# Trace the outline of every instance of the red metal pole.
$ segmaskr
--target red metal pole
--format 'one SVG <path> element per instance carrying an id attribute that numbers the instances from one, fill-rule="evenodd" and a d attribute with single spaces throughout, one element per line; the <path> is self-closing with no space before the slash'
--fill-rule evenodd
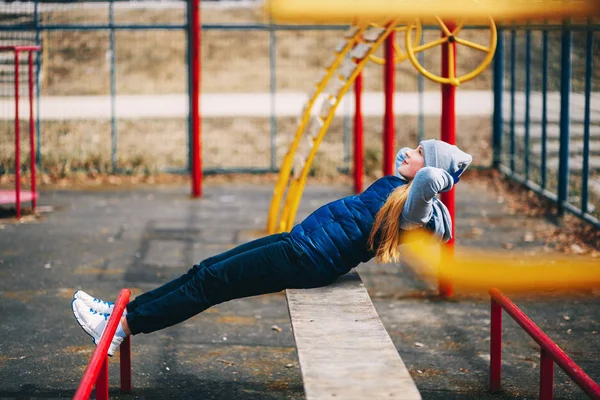
<path id="1" fill-rule="evenodd" d="M 361 72 L 356 78 L 355 83 L 355 104 L 354 127 L 354 192 L 358 194 L 362 192 L 363 188 L 364 162 L 364 147 L 363 126 L 362 103 L 362 98 L 363 76 Z"/>
<path id="2" fill-rule="evenodd" d="M 491 289 L 489 293 L 495 301 L 499 303 L 502 307 L 527 333 L 530 337 L 536 341 L 541 348 L 545 350 L 554 361 L 591 399 L 600 399 L 600 386 L 596 383 L 555 343 L 520 309 L 509 299 L 496 289 Z"/>
<path id="3" fill-rule="evenodd" d="M 384 116 L 383 147 L 383 175 L 392 175 L 394 166 L 394 149 L 395 129 L 394 122 L 393 99 L 395 87 L 395 65 L 394 61 L 395 55 L 394 48 L 395 34 L 393 31 L 386 39 L 384 49 L 386 63 L 384 67 L 385 112 Z"/>
<path id="4" fill-rule="evenodd" d="M 502 353 L 502 307 L 491 297 L 491 310 L 490 333 L 490 392 L 494 393 L 500 390 L 501 386 L 501 375 Z"/>
<path id="5" fill-rule="evenodd" d="M 202 197 L 202 169 L 201 136 L 200 95 L 200 13 L 199 0 L 191 0 L 191 14 L 190 16 L 191 30 L 190 34 L 191 48 L 190 54 L 192 66 L 192 77 L 191 81 L 192 87 L 191 117 L 192 133 L 192 196 L 197 197 Z"/>
<path id="6" fill-rule="evenodd" d="M 33 52 L 29 50 L 29 122 L 30 144 L 30 158 L 31 180 L 32 204 L 32 210 L 35 214 L 36 204 L 36 175 L 35 142 L 35 127 L 33 109 Z"/>
<path id="7" fill-rule="evenodd" d="M 442 94 L 441 136 L 441 140 L 451 144 L 456 144 L 455 94 L 455 87 L 450 84 L 442 84 L 441 88 Z M 453 68 L 456 72 L 456 43 L 449 43 L 442 46 L 441 71 L 442 77 L 449 77 L 449 51 L 453 51 L 453 56 L 454 64 Z M 450 214 L 452 221 L 455 221 L 455 194 L 454 187 L 451 191 L 442 193 L 441 197 L 442 201 L 446 206 Z M 449 297 L 453 295 L 453 290 L 451 282 L 441 280 L 438 282 L 440 295 L 444 297 Z M 451 257 L 453 253 L 455 232 L 454 223 L 452 225 L 452 239 L 445 245 L 449 247 L 447 254 Z M 453 31 L 456 27 L 455 21 L 445 21 L 448 30 Z M 446 36 L 443 32 L 441 36 Z"/>
<path id="8" fill-rule="evenodd" d="M 108 374 L 108 356 L 104 354 L 104 360 L 96 381 L 96 400 L 109 400 L 108 393 L 108 389 L 109 385 L 108 380 L 109 375 Z"/>
<path id="9" fill-rule="evenodd" d="M 540 352 L 540 400 L 553 400 L 554 373 L 554 362 L 550 354 L 546 350 L 542 348 Z"/>
<path id="10" fill-rule="evenodd" d="M 16 216 L 19 220 L 21 216 L 20 197 L 20 126 L 19 103 L 19 50 L 15 48 L 14 52 L 15 72 L 15 157 L 16 201 Z"/>
<path id="11" fill-rule="evenodd" d="M 119 348 L 120 356 L 120 380 L 121 386 L 120 391 L 123 393 L 127 393 L 131 392 L 132 387 L 131 366 L 131 336 L 127 336 L 122 343 Z"/>
<path id="12" fill-rule="evenodd" d="M 129 298 L 131 293 L 129 289 L 122 289 L 114 305 L 113 312 L 106 325 L 104 332 L 110 332 L 111 334 L 107 336 L 103 335 L 98 344 L 86 369 L 75 394 L 72 400 L 83 400 L 89 398 L 94 383 L 101 375 L 101 370 L 107 362 L 107 353 L 112 340 L 113 335 L 117 328 L 120 321 L 120 317 L 123 313 L 126 305 L 129 301 Z M 96 395 L 98 399 L 99 390 L 98 385 L 96 382 Z M 105 384 L 108 386 L 108 382 Z"/>

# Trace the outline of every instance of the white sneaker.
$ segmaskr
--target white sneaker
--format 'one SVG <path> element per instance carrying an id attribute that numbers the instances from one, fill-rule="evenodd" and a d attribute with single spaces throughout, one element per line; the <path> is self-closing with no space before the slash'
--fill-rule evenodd
<path id="1" fill-rule="evenodd" d="M 81 327 L 93 340 L 94 344 L 98 345 L 108 321 L 110 314 L 106 313 L 100 313 L 87 306 L 83 300 L 76 298 L 74 298 L 72 302 L 72 308 L 74 316 Z M 124 338 L 115 335 L 108 350 L 108 355 L 112 357 Z"/>
<path id="2" fill-rule="evenodd" d="M 114 308 L 114 303 L 101 300 L 94 297 L 81 290 L 78 290 L 74 293 L 73 298 L 82 300 L 85 304 L 88 307 L 99 313 L 104 314 L 111 314 Z"/>

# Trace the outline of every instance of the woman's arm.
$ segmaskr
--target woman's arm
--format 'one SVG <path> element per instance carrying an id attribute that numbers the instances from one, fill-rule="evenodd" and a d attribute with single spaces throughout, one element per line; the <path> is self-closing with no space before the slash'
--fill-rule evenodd
<path id="1" fill-rule="evenodd" d="M 453 185 L 453 178 L 449 173 L 442 169 L 431 167 L 425 167 L 417 172 L 411 186 L 410 191 L 401 215 L 401 228 L 408 230 L 413 229 L 427 225 L 430 221 L 434 212 L 434 199 L 437 194 L 452 189 Z"/>

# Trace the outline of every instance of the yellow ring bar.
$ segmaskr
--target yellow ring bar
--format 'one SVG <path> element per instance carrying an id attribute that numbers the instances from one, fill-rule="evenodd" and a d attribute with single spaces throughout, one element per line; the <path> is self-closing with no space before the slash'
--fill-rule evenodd
<path id="1" fill-rule="evenodd" d="M 453 18 L 468 19 L 471 23 L 478 20 L 486 20 L 491 17 L 498 21 L 558 19 L 568 17 L 589 17 L 600 16 L 600 1 L 596 0 L 421 0 L 417 1 L 413 0 L 270 0 L 265 6 L 274 21 L 279 22 L 331 23 L 354 23 L 357 19 L 372 23 L 376 23 L 388 21 L 392 18 L 410 19 L 415 18 Z"/>

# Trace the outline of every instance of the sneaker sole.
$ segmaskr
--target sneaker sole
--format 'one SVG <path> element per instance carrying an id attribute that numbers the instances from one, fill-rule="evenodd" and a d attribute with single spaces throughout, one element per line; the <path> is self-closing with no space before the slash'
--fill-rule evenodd
<path id="1" fill-rule="evenodd" d="M 72 301 L 72 311 L 75 318 L 77 322 L 84 332 L 92 338 L 93 343 L 97 346 L 100 339 L 95 333 L 94 331 L 90 329 L 87 325 L 82 319 L 75 306 L 73 305 L 76 299 L 75 297 Z M 114 354 L 114 349 L 111 353 L 111 349 L 109 345 L 108 354 L 111 358 Z"/>

